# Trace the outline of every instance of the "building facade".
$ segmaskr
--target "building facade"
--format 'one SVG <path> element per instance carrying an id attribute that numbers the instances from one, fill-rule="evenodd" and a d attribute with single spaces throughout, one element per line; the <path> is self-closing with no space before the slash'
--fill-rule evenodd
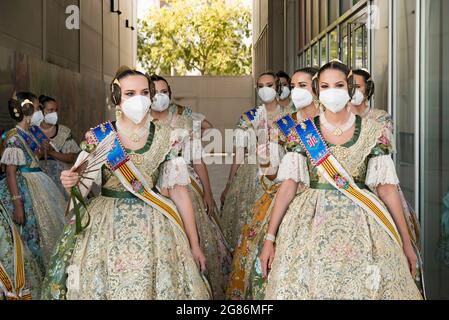
<path id="1" fill-rule="evenodd" d="M 267 69 L 278 70 L 283 69 L 291 73 L 297 68 L 305 66 L 320 66 L 332 59 L 338 58 L 354 68 L 364 67 L 370 69 L 376 83 L 376 93 L 372 102 L 373 106 L 389 111 L 395 120 L 395 133 L 397 152 L 395 159 L 400 180 L 407 199 L 419 214 L 422 230 L 422 245 L 428 298 L 449 299 L 449 60 L 444 58 L 449 57 L 449 1 L 445 0 L 254 0 L 254 73 L 257 74 Z"/>
<path id="2" fill-rule="evenodd" d="M 7 102 L 14 91 L 32 91 L 38 95 L 43 94 L 56 98 L 60 106 L 59 114 L 61 122 L 72 127 L 78 141 L 90 126 L 106 119 L 113 113 L 108 103 L 109 85 L 118 67 L 122 65 L 135 66 L 137 47 L 137 0 L 1 0 L 0 6 L 0 130 L 7 130 L 14 125 L 8 114 Z"/>

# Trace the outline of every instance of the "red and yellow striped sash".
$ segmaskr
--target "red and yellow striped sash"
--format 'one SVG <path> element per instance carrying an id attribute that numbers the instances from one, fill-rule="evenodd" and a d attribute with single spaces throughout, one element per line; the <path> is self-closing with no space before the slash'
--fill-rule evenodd
<path id="1" fill-rule="evenodd" d="M 182 220 L 173 205 L 170 204 L 164 199 L 156 194 L 151 190 L 142 182 L 142 191 L 138 192 L 133 189 L 133 181 L 143 182 L 141 177 L 137 175 L 137 170 L 130 160 L 119 167 L 115 172 L 120 180 L 129 191 L 139 198 L 152 206 L 156 206 L 171 220 L 180 228 L 185 236 L 184 226 Z"/>
<path id="2" fill-rule="evenodd" d="M 4 267 L 0 264 L 0 280 L 2 287 L 5 292 L 6 298 L 8 300 L 32 300 L 31 294 L 28 290 L 24 290 L 26 280 L 25 279 L 25 272 L 23 256 L 23 249 L 21 239 L 19 234 L 15 225 L 11 224 L 12 232 L 13 230 L 14 252 L 14 261 L 15 283 L 15 289 L 13 283 L 10 279 Z"/>
<path id="3" fill-rule="evenodd" d="M 395 241 L 398 245 L 402 246 L 401 238 L 394 223 L 388 218 L 389 214 L 385 210 L 380 203 L 369 194 L 362 191 L 351 179 L 347 179 L 349 183 L 347 188 L 336 188 L 340 191 L 358 203 L 363 205 L 369 210 L 367 211 L 375 215 L 377 221 L 380 222 L 389 234 Z M 326 174 L 323 176 L 334 184 L 332 177 L 336 175 L 343 175 L 346 179 L 348 176 L 341 168 L 337 168 L 338 164 L 337 160 L 332 155 L 322 162 L 318 168 L 323 170 Z"/>

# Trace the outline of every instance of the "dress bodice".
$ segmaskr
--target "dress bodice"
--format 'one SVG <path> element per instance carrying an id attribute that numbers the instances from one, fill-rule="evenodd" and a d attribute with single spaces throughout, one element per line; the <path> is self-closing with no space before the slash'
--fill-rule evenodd
<path id="1" fill-rule="evenodd" d="M 155 186 L 158 180 L 160 172 L 159 167 L 166 161 L 170 160 L 173 156 L 177 156 L 177 152 L 172 146 L 171 131 L 168 125 L 151 123 L 150 130 L 146 144 L 141 149 L 133 151 L 129 150 L 126 150 L 132 162 L 144 177 L 147 182 L 151 187 Z M 107 189 L 117 191 L 126 191 L 125 189 L 119 180 L 108 167 L 104 165 L 102 168 L 102 186 Z"/>
<path id="2" fill-rule="evenodd" d="M 383 123 L 369 119 L 363 119 L 357 115 L 356 122 L 356 126 L 354 134 L 351 140 L 341 145 L 335 145 L 326 143 L 331 153 L 342 166 L 353 178 L 356 183 L 364 184 L 366 179 L 369 160 L 374 157 L 385 155 L 389 155 L 394 151 L 390 139 L 390 132 L 387 126 Z M 328 182 L 319 175 L 317 168 L 307 158 L 307 165 L 311 184 L 324 184 Z M 291 142 L 286 145 L 287 151 L 300 153 L 305 157 L 307 157 L 305 152 L 298 142 Z M 316 127 L 319 131 L 321 130 L 319 116 L 314 119 Z"/>

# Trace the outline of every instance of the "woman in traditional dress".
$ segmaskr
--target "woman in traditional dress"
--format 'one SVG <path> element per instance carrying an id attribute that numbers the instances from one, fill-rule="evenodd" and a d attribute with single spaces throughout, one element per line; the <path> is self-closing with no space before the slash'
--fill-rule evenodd
<path id="1" fill-rule="evenodd" d="M 353 71 L 355 87 L 356 89 L 353 97 L 350 103 L 351 107 L 351 111 L 355 114 L 363 118 L 368 118 L 376 120 L 383 122 L 387 125 L 389 125 L 393 128 L 391 116 L 387 112 L 383 110 L 378 108 L 374 108 L 369 105 L 369 101 L 371 100 L 374 95 L 375 91 L 375 84 L 373 78 L 368 70 L 363 68 L 364 69 L 357 69 Z"/>
<path id="2" fill-rule="evenodd" d="M 206 257 L 206 275 L 211 285 L 214 299 L 222 300 L 225 296 L 225 292 L 231 261 L 231 254 L 216 216 L 216 207 L 213 197 L 207 168 L 201 157 L 201 152 L 196 156 L 191 154 L 192 138 L 201 141 L 201 135 L 202 131 L 212 128 L 211 124 L 201 115 L 193 113 L 188 107 L 179 106 L 171 101 L 172 92 L 167 80 L 159 76 L 152 76 L 151 78 L 155 85 L 156 93 L 151 109 L 151 115 L 155 121 L 166 123 L 175 130 L 187 136 L 186 143 L 182 151 L 190 154 L 183 154 L 184 158 L 189 160 L 188 166 L 191 182 L 188 187 L 191 198 L 193 203 L 201 247 Z"/>
<path id="3" fill-rule="evenodd" d="M 260 260 L 259 267 L 264 277 L 269 271 L 265 299 L 422 299 L 414 280 L 417 258 L 413 249 L 405 220 L 397 187 L 398 181 L 391 155 L 392 147 L 389 138 L 389 130 L 379 122 L 361 118 L 351 113 L 348 104 L 354 92 L 352 75 L 347 66 L 338 61 L 331 61 L 320 69 L 314 84 L 314 89 L 326 110 L 313 120 L 306 120 L 296 127 L 294 133 L 298 142 L 297 147 L 283 158 L 278 174 L 283 180 L 276 198 Z M 306 190 L 297 195 L 299 184 L 307 186 Z"/>
<path id="4" fill-rule="evenodd" d="M 259 255 L 262 248 L 269 220 L 274 197 L 280 184 L 276 178 L 272 187 L 265 190 L 263 194 L 256 202 L 252 210 L 252 217 L 250 223 L 244 225 L 242 232 L 240 244 L 234 252 L 233 258 L 232 271 L 227 292 L 227 297 L 231 299 L 258 299 L 263 291 L 265 282 L 255 271 L 255 263 Z M 289 146 L 287 139 L 288 135 L 283 134 L 284 122 L 298 124 L 302 119 L 313 118 L 318 114 L 318 108 L 316 100 L 313 95 L 312 84 L 312 79 L 319 69 L 311 68 L 304 68 L 295 71 L 291 79 L 291 96 L 295 107 L 295 111 L 276 121 L 274 126 L 278 127 L 280 133 L 279 137 L 280 143 L 285 149 Z M 270 178 L 265 176 L 263 181 Z"/>
<path id="5" fill-rule="evenodd" d="M 376 108 L 370 106 L 369 103 L 375 92 L 375 83 L 372 76 L 368 70 L 364 68 L 353 70 L 355 88 L 356 88 L 355 92 L 350 104 L 351 106 L 351 111 L 362 118 L 372 119 L 381 123 L 390 131 L 389 135 L 393 150 L 395 150 L 394 135 L 394 126 L 392 118 L 386 111 Z M 400 185 L 398 185 L 399 194 L 409 233 L 419 261 L 417 271 L 416 281 L 419 288 L 423 295 L 425 290 L 422 269 L 423 268 L 420 251 L 420 227 L 417 216 L 413 209 L 406 200 Z"/>
<path id="6" fill-rule="evenodd" d="M 8 132 L 5 149 L 0 162 L 6 166 L 6 178 L 0 185 L 0 192 L 4 206 L 13 219 L 19 229 L 23 241 L 32 253 L 38 263 L 42 273 L 44 273 L 52 251 L 62 232 L 65 223 L 64 212 L 66 207 L 63 195 L 52 180 L 41 169 L 39 165 L 39 158 L 43 155 L 42 146 L 33 133 L 36 127 L 29 125 L 33 123 L 40 123 L 38 100 L 35 95 L 25 92 L 18 92 L 9 102 L 9 111 L 11 116 L 17 123 L 16 127 Z"/>
<path id="7" fill-rule="evenodd" d="M 0 202 L 0 300 L 24 300 L 39 299 L 40 295 L 42 276 L 38 265 L 33 258 L 26 245 L 22 241 L 19 233 L 9 214 Z"/>
<path id="8" fill-rule="evenodd" d="M 62 185 L 60 178 L 61 172 L 70 168 L 75 161 L 77 156 L 81 150 L 73 138 L 70 128 L 58 123 L 58 112 L 59 106 L 55 99 L 44 95 L 39 96 L 40 105 L 45 119 L 40 123 L 40 128 L 45 135 L 49 138 L 44 145 L 45 151 L 44 159 L 41 159 L 40 164 L 46 174 L 51 177 L 68 201 L 68 195 Z"/>
<path id="9" fill-rule="evenodd" d="M 292 111 L 294 110 L 293 101 L 292 103 L 291 94 L 291 79 L 289 75 L 286 72 L 282 71 L 278 71 L 276 74 L 279 80 L 281 88 L 281 91 L 279 97 L 279 104 L 282 108 L 286 108 L 291 110 Z"/>
<path id="10" fill-rule="evenodd" d="M 273 126 L 274 121 L 286 114 L 290 111 L 281 107 L 278 102 L 279 96 L 281 90 L 279 80 L 272 72 L 267 72 L 260 75 L 257 80 L 258 95 L 263 104 L 247 112 L 242 115 L 235 131 L 235 153 L 226 187 L 221 196 L 222 212 L 221 216 L 224 233 L 232 248 L 238 247 L 241 232 L 244 224 L 249 223 L 252 217 L 252 209 L 256 200 L 262 196 L 264 190 L 260 183 L 259 167 L 255 156 L 258 144 L 262 146 L 268 145 L 264 152 L 272 159 L 271 167 L 276 167 L 276 162 L 279 162 L 280 153 L 282 149 L 277 143 L 278 139 L 277 132 Z M 266 164 L 262 164 L 266 169 L 271 170 Z M 259 152 L 263 153 L 263 146 Z"/>
<path id="11" fill-rule="evenodd" d="M 125 67 L 119 70 L 112 84 L 112 100 L 118 109 L 117 123 L 107 122 L 92 129 L 87 135 L 89 145 L 95 144 L 92 161 L 86 152 L 81 153 L 73 169 L 62 173 L 61 179 L 64 187 L 73 189 L 81 180 L 81 192 L 85 195 L 89 190 L 90 173 L 101 167 L 102 184 L 101 195 L 93 198 L 87 206 L 83 219 L 80 214 L 75 224 L 66 228 L 55 253 L 43 287 L 42 299 L 111 299 L 146 300 L 207 299 L 211 297 L 208 285 L 201 274 L 205 269 L 205 259 L 199 243 L 192 203 L 187 190 L 190 180 L 185 162 L 179 155 L 179 141 L 172 139 L 170 126 L 151 122 L 149 110 L 155 90 L 150 78 L 141 73 Z M 114 143 L 112 150 L 108 150 L 103 157 L 97 158 L 96 153 L 103 154 L 101 141 L 107 141 L 107 137 L 113 137 Z M 94 163 L 85 173 L 74 170 L 85 161 Z M 83 224 L 78 223 L 82 218 Z"/>

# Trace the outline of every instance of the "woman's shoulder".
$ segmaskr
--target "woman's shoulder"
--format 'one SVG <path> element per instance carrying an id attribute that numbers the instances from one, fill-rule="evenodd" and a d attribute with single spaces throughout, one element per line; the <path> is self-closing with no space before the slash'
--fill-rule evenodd
<path id="1" fill-rule="evenodd" d="M 251 128 L 254 124 L 252 122 L 256 119 L 258 111 L 261 106 L 256 106 L 249 109 L 241 114 L 237 126 L 238 128 L 245 129 Z"/>
<path id="2" fill-rule="evenodd" d="M 181 116 L 185 116 L 190 117 L 192 116 L 192 112 L 191 108 L 187 106 L 183 106 L 175 103 L 172 103 L 169 108 L 171 112 L 177 114 Z"/>
<path id="3" fill-rule="evenodd" d="M 374 108 L 370 111 L 369 119 L 370 118 L 379 122 L 386 122 L 384 123 L 392 122 L 392 118 L 390 114 L 386 111 L 382 109 Z"/>
<path id="4" fill-rule="evenodd" d="M 58 134 L 70 136 L 71 134 L 71 129 L 67 126 L 60 124 L 56 125 L 58 126 Z"/>
<path id="5" fill-rule="evenodd" d="M 362 121 L 362 129 L 365 133 L 364 135 L 370 140 L 372 145 L 371 152 L 372 155 L 383 155 L 390 154 L 394 152 L 394 145 L 392 131 L 390 122 L 386 121 L 380 121 L 376 118 L 364 118 Z"/>
<path id="6" fill-rule="evenodd" d="M 13 128 L 6 133 L 6 137 L 5 142 L 6 147 L 10 147 L 14 146 L 16 147 L 20 147 L 21 145 L 19 137 L 19 131 L 17 128 Z"/>

